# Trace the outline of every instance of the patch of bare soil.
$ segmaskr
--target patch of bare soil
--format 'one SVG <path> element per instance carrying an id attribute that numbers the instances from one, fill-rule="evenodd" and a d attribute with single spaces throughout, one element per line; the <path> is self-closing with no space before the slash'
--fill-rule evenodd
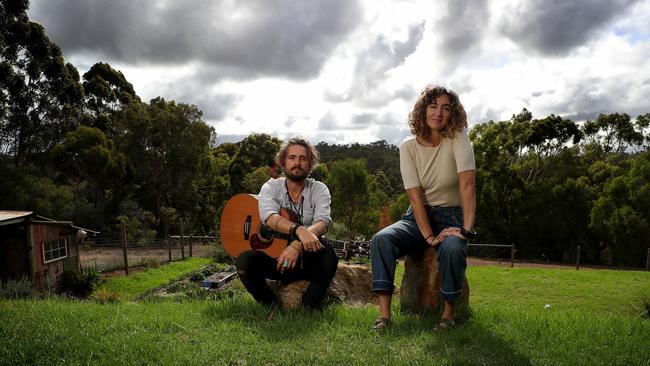
<path id="1" fill-rule="evenodd" d="M 124 273 L 123 269 L 124 263 L 124 255 L 122 247 L 80 247 L 80 253 L 81 263 L 83 268 L 95 268 L 104 272 L 115 271 Z M 127 259 L 129 267 L 129 272 L 134 271 L 142 270 L 154 263 L 165 263 L 169 262 L 169 249 L 165 247 L 134 247 L 127 249 Z M 214 254 L 215 249 L 214 245 L 206 244 L 196 244 L 192 246 L 192 256 L 197 257 L 208 257 Z M 172 261 L 182 260 L 183 256 L 180 246 L 172 246 L 171 257 Z M 189 258 L 189 247 L 185 246 L 184 253 L 185 258 Z"/>

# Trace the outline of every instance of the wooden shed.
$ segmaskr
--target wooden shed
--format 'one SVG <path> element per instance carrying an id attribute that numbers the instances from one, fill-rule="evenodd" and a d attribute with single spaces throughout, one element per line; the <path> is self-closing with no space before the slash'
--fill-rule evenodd
<path id="1" fill-rule="evenodd" d="M 39 216 L 29 211 L 0 211 L 0 278 L 3 282 L 9 279 L 19 279 L 25 276 L 31 278 L 35 288 L 42 291 L 52 290 L 56 289 L 58 279 L 65 270 L 81 270 L 78 248 L 88 233 L 96 234 L 97 232 L 74 226 L 71 221 L 58 221 Z"/>

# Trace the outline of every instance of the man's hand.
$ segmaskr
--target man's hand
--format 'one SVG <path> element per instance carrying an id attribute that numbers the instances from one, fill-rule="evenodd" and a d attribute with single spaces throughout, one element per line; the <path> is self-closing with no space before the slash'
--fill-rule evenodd
<path id="1" fill-rule="evenodd" d="M 305 251 L 311 252 L 315 252 L 324 249 L 324 246 L 320 242 L 320 241 L 316 235 L 306 228 L 301 226 L 296 230 L 296 234 L 302 244 Z"/>
<path id="2" fill-rule="evenodd" d="M 292 269 L 296 266 L 300 255 L 300 252 L 291 246 L 287 246 L 283 251 L 276 261 L 277 261 L 276 268 L 280 273 L 284 273 L 285 270 Z"/>

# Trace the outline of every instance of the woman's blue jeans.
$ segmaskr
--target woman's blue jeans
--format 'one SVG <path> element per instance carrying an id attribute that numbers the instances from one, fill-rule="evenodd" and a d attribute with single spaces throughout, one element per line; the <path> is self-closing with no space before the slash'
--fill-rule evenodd
<path id="1" fill-rule="evenodd" d="M 372 239 L 371 250 L 372 276 L 372 291 L 378 291 L 393 292 L 396 263 L 397 259 L 406 255 L 421 253 L 429 246 L 420 232 L 411 207 L 409 207 L 402 219 L 378 232 Z M 437 247 L 438 269 L 441 281 L 441 297 L 446 301 L 455 302 L 460 296 L 467 266 L 467 241 L 455 236 L 448 236 Z M 463 227 L 462 207 L 439 207 L 425 206 L 428 218 L 435 236 L 447 227 Z"/>

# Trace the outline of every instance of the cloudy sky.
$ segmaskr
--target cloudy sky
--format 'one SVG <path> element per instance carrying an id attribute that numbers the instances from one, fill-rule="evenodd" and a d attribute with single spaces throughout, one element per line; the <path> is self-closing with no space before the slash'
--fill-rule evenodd
<path id="1" fill-rule="evenodd" d="M 470 118 L 470 126 L 490 120 L 505 120 L 527 107 L 537 119 L 553 114 L 579 121 L 596 117 L 600 113 L 626 112 L 634 117 L 650 110 L 650 0 L 267 0 L 31 0 L 30 19 L 43 25 L 49 37 L 63 49 L 65 60 L 75 65 L 83 75 L 95 62 L 106 62 L 123 73 L 144 101 L 158 96 L 198 106 L 204 113 L 204 120 L 215 128 L 219 142 L 236 141 L 253 132 L 263 132 L 282 138 L 299 133 L 315 142 L 342 143 L 366 143 L 383 139 L 396 145 L 409 136 L 406 118 L 415 98 L 427 83 L 442 84 L 458 92 Z"/>

